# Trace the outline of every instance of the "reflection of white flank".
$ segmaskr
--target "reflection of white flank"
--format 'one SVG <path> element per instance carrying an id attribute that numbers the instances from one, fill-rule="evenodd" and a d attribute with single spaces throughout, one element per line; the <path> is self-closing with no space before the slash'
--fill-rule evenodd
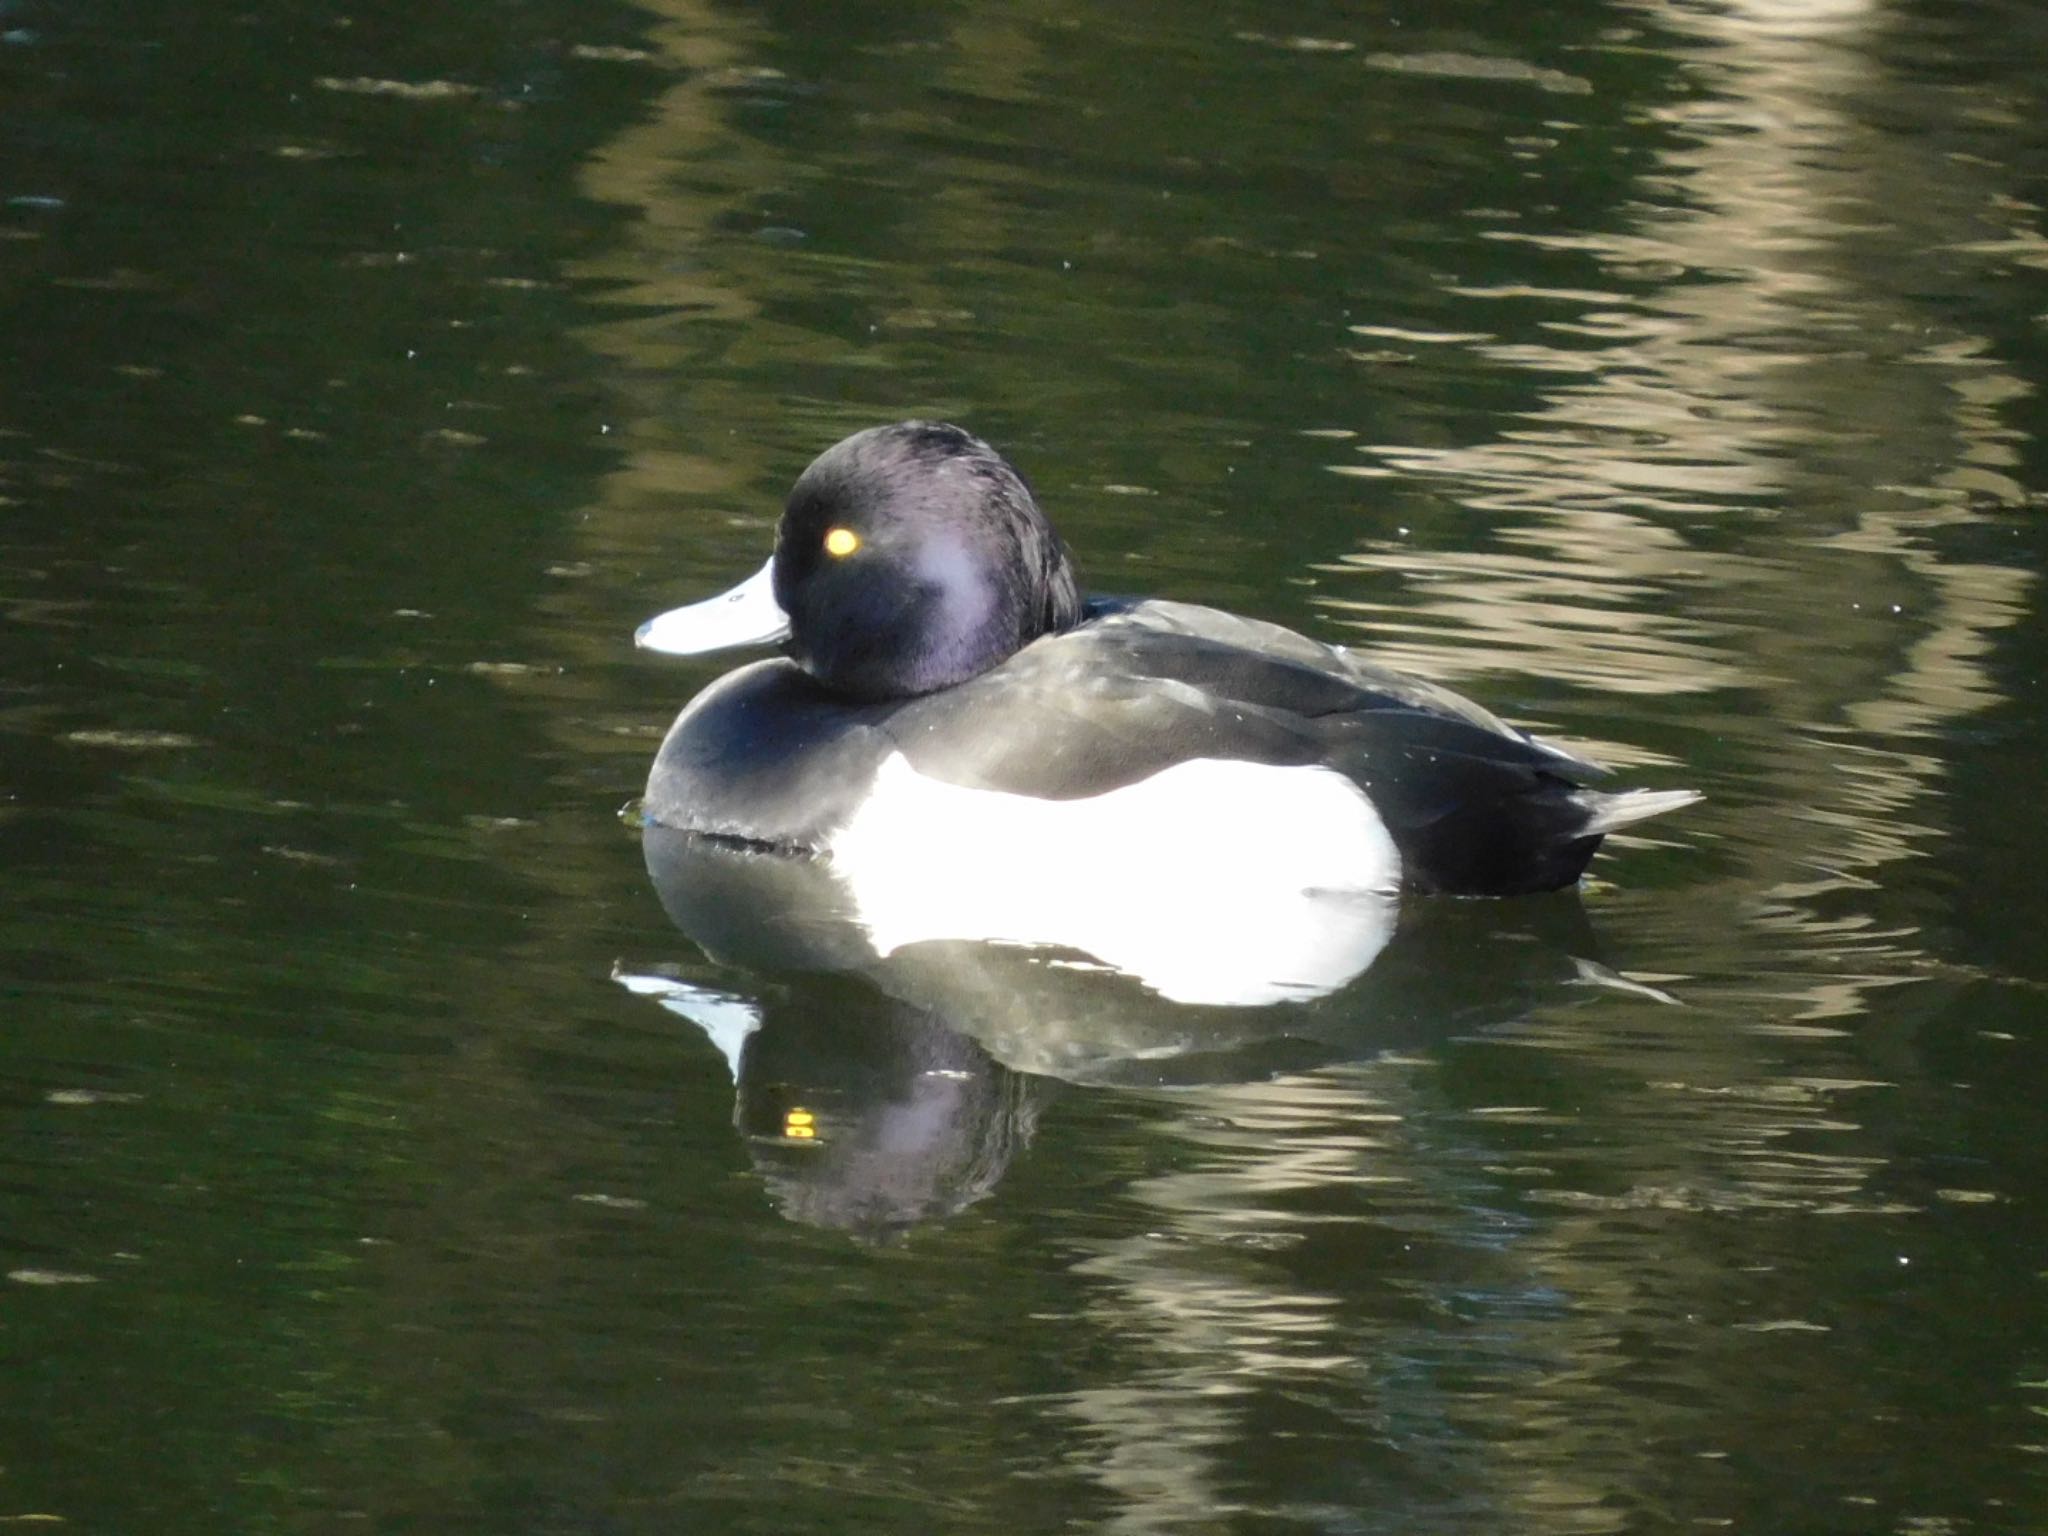
<path id="1" fill-rule="evenodd" d="M 662 1006 L 699 1027 L 722 1054 L 737 1084 L 741 1051 L 747 1038 L 761 1027 L 762 1017 L 759 1008 L 742 998 L 660 975 L 628 973 L 614 968 L 613 979 L 634 994 L 652 997 Z"/>
<path id="2" fill-rule="evenodd" d="M 1357 786 L 1329 769 L 1208 760 L 1181 763 L 1138 783 L 1097 796 L 1060 801 L 955 786 L 923 777 L 898 753 L 883 763 L 868 801 L 831 845 L 832 866 L 853 894 L 858 917 L 883 956 L 922 940 L 975 940 L 1078 949 L 1137 978 L 1171 1001 L 1220 1005 L 1257 1005 L 1321 995 L 1341 986 L 1369 965 L 1392 933 L 1400 859 L 1385 826 Z"/>

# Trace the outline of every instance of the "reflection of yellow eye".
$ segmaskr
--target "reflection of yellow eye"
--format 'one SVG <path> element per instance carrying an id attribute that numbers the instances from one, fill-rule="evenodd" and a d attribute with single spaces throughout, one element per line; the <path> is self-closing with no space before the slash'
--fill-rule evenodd
<path id="1" fill-rule="evenodd" d="M 827 553 L 835 557 L 843 557 L 851 554 L 860 547 L 861 541 L 857 534 L 845 527 L 835 526 L 827 531 L 824 537 L 823 546 Z"/>

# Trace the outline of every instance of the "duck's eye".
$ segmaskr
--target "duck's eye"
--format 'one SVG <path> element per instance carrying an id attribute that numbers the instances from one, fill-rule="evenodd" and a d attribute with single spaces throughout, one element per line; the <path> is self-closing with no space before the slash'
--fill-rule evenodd
<path id="1" fill-rule="evenodd" d="M 842 526 L 835 526 L 827 531 L 823 539 L 823 547 L 827 553 L 835 557 L 845 557 L 856 551 L 862 545 L 859 536 L 850 529 Z"/>

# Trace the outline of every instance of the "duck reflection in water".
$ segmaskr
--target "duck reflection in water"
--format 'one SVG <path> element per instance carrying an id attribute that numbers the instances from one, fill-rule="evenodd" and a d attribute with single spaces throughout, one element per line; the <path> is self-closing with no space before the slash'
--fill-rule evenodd
<path id="1" fill-rule="evenodd" d="M 1467 903 L 1424 904 L 1397 933 L 1375 926 L 1369 967 L 1319 992 L 1297 986 L 1286 1000 L 1255 1006 L 1174 1001 L 1136 977 L 1073 949 L 936 938 L 881 951 L 844 886 L 825 865 L 740 849 L 650 824 L 642 830 L 647 869 L 667 915 L 710 963 L 670 968 L 620 968 L 615 979 L 695 1025 L 722 1053 L 736 1083 L 735 1124 L 778 1209 L 791 1219 L 882 1241 L 959 1212 L 990 1193 L 1031 1139 L 1040 1109 L 1062 1084 L 1156 1087 L 1248 1081 L 1513 1023 L 1539 995 L 1610 976 L 1589 960 L 1594 940 L 1577 897 L 1566 894 L 1501 907 Z M 1255 974 L 1259 957 L 1241 951 L 1235 965 Z M 1339 946 L 1354 956 L 1361 946 L 1353 934 Z"/>
<path id="2" fill-rule="evenodd" d="M 934 1011 L 890 999 L 858 981 L 811 979 L 810 984 L 772 985 L 758 1004 L 665 976 L 622 973 L 616 979 L 700 1027 L 727 1053 L 735 1084 L 734 1124 L 775 1205 L 786 1217 L 807 1225 L 843 1230 L 870 1242 L 890 1241 L 919 1225 L 950 1216 L 989 1194 L 1032 1136 L 1045 1082 L 1006 1068 Z"/>

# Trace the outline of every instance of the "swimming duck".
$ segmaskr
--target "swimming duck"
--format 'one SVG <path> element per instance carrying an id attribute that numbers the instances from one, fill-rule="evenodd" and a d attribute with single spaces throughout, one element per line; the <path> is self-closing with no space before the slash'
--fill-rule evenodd
<path id="1" fill-rule="evenodd" d="M 681 654 L 779 642 L 784 655 L 746 665 L 708 686 L 679 714 L 657 753 L 642 806 L 651 822 L 739 846 L 874 866 L 917 841 L 985 877 L 960 883 L 1001 892 L 1022 875 L 1074 891 L 1121 858 L 1143 859 L 1187 881 L 1314 890 L 1504 895 L 1559 889 L 1577 881 L 1607 833 L 1697 800 L 1694 791 L 1592 790 L 1605 768 L 1512 727 L 1466 698 L 1273 624 L 1181 602 L 1083 595 L 1070 555 L 1018 471 L 988 444 L 950 423 L 907 421 L 860 431 L 823 452 L 799 477 L 787 501 L 769 563 L 729 593 L 654 617 L 635 633 L 639 647 Z"/>

